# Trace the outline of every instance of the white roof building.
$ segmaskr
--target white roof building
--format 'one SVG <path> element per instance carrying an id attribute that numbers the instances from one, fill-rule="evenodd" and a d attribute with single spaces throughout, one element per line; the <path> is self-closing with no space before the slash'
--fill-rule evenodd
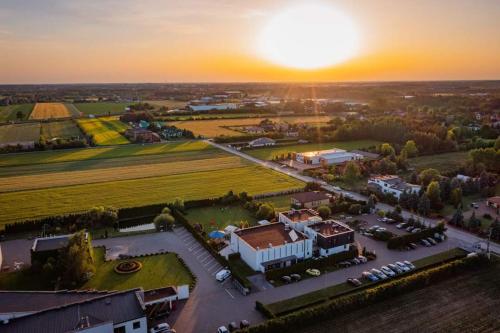
<path id="1" fill-rule="evenodd" d="M 331 150 L 313 151 L 309 152 L 297 153 L 295 159 L 299 162 L 306 164 L 318 165 L 324 163 L 328 165 L 335 164 L 339 164 L 348 161 L 355 160 L 359 160 L 363 159 L 363 155 L 356 153 L 348 152 L 344 150 L 340 149 L 329 149 Z"/>

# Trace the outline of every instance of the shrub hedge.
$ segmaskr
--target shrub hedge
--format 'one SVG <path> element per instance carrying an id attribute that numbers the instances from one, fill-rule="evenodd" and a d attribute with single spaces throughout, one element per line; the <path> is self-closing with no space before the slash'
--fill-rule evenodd
<path id="1" fill-rule="evenodd" d="M 433 237 L 435 233 L 443 233 L 446 229 L 443 223 L 439 223 L 438 225 L 432 228 L 424 229 L 417 233 L 413 233 L 394 237 L 388 240 L 387 245 L 388 249 L 397 249 L 406 246 L 410 243 L 417 242 L 423 238 Z"/>
<path id="2" fill-rule="evenodd" d="M 389 281 L 372 288 L 333 299 L 322 304 L 306 308 L 302 310 L 280 317 L 271 319 L 261 324 L 245 329 L 236 331 L 242 333 L 274 333 L 294 331 L 298 328 L 307 326 L 331 318 L 335 316 L 355 310 L 362 306 L 365 306 L 427 286 L 454 276 L 458 273 L 475 268 L 489 263 L 485 257 L 477 257 L 460 259 L 423 271 L 395 280 Z M 256 303 L 256 307 L 260 310 L 266 311 L 265 305 Z"/>
<path id="3" fill-rule="evenodd" d="M 352 259 L 358 255 L 358 250 L 355 246 L 351 246 L 350 250 L 345 252 L 338 253 L 327 257 L 316 260 L 310 259 L 299 262 L 293 265 L 288 267 L 270 270 L 265 273 L 267 280 L 275 280 L 280 279 L 284 275 L 288 275 L 296 273 L 302 273 L 306 270 L 311 268 L 318 269 L 323 269 L 334 265 L 342 261 Z"/>

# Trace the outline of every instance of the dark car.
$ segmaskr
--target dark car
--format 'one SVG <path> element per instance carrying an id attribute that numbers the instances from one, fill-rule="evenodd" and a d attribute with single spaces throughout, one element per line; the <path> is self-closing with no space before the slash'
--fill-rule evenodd
<path id="1" fill-rule="evenodd" d="M 237 324 L 235 323 L 237 322 L 231 322 L 228 324 L 228 328 L 229 332 L 233 332 L 237 330 L 238 328 Z"/>
<path id="2" fill-rule="evenodd" d="M 299 274 L 291 274 L 290 276 L 293 281 L 300 281 L 301 279 L 301 275 Z"/>
<path id="3" fill-rule="evenodd" d="M 410 243 L 408 244 L 410 248 L 415 249 L 418 247 L 417 244 L 416 244 L 412 242 L 413 243 Z"/>
<path id="4" fill-rule="evenodd" d="M 286 283 L 290 283 L 292 282 L 292 278 L 290 276 L 284 275 L 286 276 L 282 276 L 281 279 L 282 281 Z"/>
<path id="5" fill-rule="evenodd" d="M 348 277 L 347 282 L 354 286 L 360 286 L 362 284 L 358 279 L 354 278 L 349 278 Z"/>

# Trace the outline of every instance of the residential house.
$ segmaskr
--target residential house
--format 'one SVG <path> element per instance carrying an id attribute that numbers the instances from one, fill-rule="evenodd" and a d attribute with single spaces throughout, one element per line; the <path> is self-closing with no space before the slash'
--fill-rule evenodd
<path id="1" fill-rule="evenodd" d="M 305 192 L 293 194 L 291 197 L 291 205 L 295 208 L 316 208 L 324 205 L 328 205 L 330 201 L 330 197 L 324 192 L 313 191 L 315 192 Z"/>
<path id="2" fill-rule="evenodd" d="M 401 195 L 405 191 L 409 193 L 419 193 L 421 189 L 421 186 L 407 183 L 399 177 L 395 175 L 385 175 L 381 176 L 374 176 L 368 179 L 368 188 L 376 192 L 383 194 L 392 194 L 395 198 L 399 199 Z"/>
<path id="3" fill-rule="evenodd" d="M 37 262 L 41 264 L 45 263 L 46 260 L 51 257 L 56 258 L 59 256 L 59 251 L 63 248 L 67 246 L 73 234 L 65 234 L 67 235 L 62 235 L 46 237 L 36 238 L 33 243 L 31 250 L 31 263 Z M 89 241 L 88 233 L 85 233 L 85 237 L 90 250 L 91 245 Z"/>
<path id="4" fill-rule="evenodd" d="M 133 142 L 148 143 L 160 142 L 161 140 L 160 136 L 156 133 L 146 129 L 140 128 L 130 128 L 125 131 L 124 136 L 126 137 Z"/>
<path id="5" fill-rule="evenodd" d="M 247 263 L 253 270 L 264 272 L 270 269 L 286 267 L 308 258 L 312 257 L 312 240 L 302 233 L 292 229 L 289 225 L 282 223 L 272 223 L 270 224 L 257 226 L 239 230 L 231 233 L 231 238 L 230 245 L 233 252 L 240 253 L 241 259 Z"/>
<path id="6" fill-rule="evenodd" d="M 486 205 L 493 208 L 498 209 L 500 208 L 500 196 L 494 196 L 487 199 L 486 204 Z"/>

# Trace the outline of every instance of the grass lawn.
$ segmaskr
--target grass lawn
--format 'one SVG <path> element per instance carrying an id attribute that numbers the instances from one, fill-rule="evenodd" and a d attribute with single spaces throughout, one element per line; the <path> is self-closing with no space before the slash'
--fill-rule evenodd
<path id="1" fill-rule="evenodd" d="M 44 151 L 24 153 L 12 154 L 4 155 L 0 161 L 0 167 L 27 165 L 35 165 L 49 163 L 74 162 L 94 160 L 134 157 L 185 152 L 194 152 L 219 151 L 218 149 L 202 141 L 180 141 L 163 144 L 141 145 L 133 145 L 109 147 L 102 147 L 83 149 L 70 149 L 51 151 Z M 1 137 L 3 125 L 0 129 L 0 139 Z"/>
<path id="2" fill-rule="evenodd" d="M 428 168 L 433 168 L 441 172 L 444 172 L 456 169 L 468 159 L 468 152 L 453 152 L 447 153 L 424 156 L 413 158 L 408 160 L 410 167 L 415 168 L 418 172 Z"/>
<path id="3" fill-rule="evenodd" d="M 378 283 L 366 282 L 360 287 L 354 287 L 346 283 L 337 284 L 332 286 L 278 302 L 267 304 L 268 308 L 276 315 L 278 316 L 320 303 L 324 302 L 347 292 L 361 289 Z M 417 268 L 421 269 L 435 265 L 442 262 L 451 260 L 465 256 L 466 252 L 460 249 L 456 248 L 451 250 L 427 257 L 413 262 Z"/>
<path id="4" fill-rule="evenodd" d="M 13 272 L 6 272 L 0 273 L 0 290 L 53 290 L 54 288 L 52 284 L 44 279 L 40 276 L 35 276 L 31 273 L 29 269 Z"/>
<path id="5" fill-rule="evenodd" d="M 265 198 L 255 200 L 258 202 L 271 203 L 274 205 L 276 211 L 280 212 L 281 211 L 285 211 L 290 209 L 291 207 L 291 199 L 292 195 L 290 194 L 291 195 L 286 195 L 276 196 Z"/>
<path id="6" fill-rule="evenodd" d="M 476 201 L 481 200 L 481 195 L 478 194 L 474 195 L 464 196 L 462 200 L 463 204 L 462 212 L 466 212 L 470 210 L 470 205 L 471 203 Z M 445 216 L 449 216 L 454 214 L 456 210 L 456 208 L 452 205 L 448 204 L 447 203 L 441 212 L 441 215 Z"/>
<path id="7" fill-rule="evenodd" d="M 80 125 L 87 135 L 93 136 L 94 142 L 98 145 L 115 145 L 126 144 L 131 143 L 122 134 L 129 126 L 121 121 L 116 117 L 101 117 L 103 118 L 87 119 L 81 119 L 77 120 Z"/>
<path id="8" fill-rule="evenodd" d="M 215 230 L 223 230 L 226 226 L 231 225 L 239 226 L 241 221 L 245 221 L 251 226 L 256 224 L 257 220 L 248 210 L 240 206 L 215 206 L 211 207 L 207 207 L 193 208 L 188 210 L 185 215 L 189 222 L 194 225 L 194 224 L 198 223 L 202 225 L 204 231 L 209 232 Z"/>
<path id="9" fill-rule="evenodd" d="M 180 262 L 175 253 L 156 255 L 133 259 L 141 262 L 143 266 L 141 270 L 135 273 L 127 274 L 119 274 L 114 271 L 114 267 L 119 263 L 125 260 L 120 260 L 104 262 L 104 248 L 94 248 L 94 254 L 96 261 L 96 273 L 81 289 L 89 289 L 94 288 L 98 290 L 123 290 L 140 287 L 146 290 L 174 285 L 192 284 L 192 278 L 188 271 Z"/>
<path id="10" fill-rule="evenodd" d="M 33 110 L 34 104 L 17 104 L 19 105 L 0 106 L 0 121 L 18 120 L 17 116 L 17 112 L 21 111 L 22 115 L 21 121 L 22 120 L 27 120 L 30 115 L 32 111 Z"/>
<path id="11" fill-rule="evenodd" d="M 361 178 L 357 179 L 352 182 L 347 182 L 343 180 L 338 180 L 331 183 L 335 186 L 338 186 L 345 190 L 359 192 L 363 189 L 366 188 L 368 178 Z"/>
<path id="12" fill-rule="evenodd" d="M 370 147 L 371 146 L 375 146 L 380 144 L 380 142 L 372 140 L 358 140 L 354 141 L 337 142 L 323 143 L 318 143 L 300 144 L 281 146 L 277 146 L 269 148 L 261 148 L 246 150 L 244 152 L 256 158 L 263 160 L 272 160 L 275 156 L 286 155 L 292 152 L 302 152 L 324 150 L 336 148 L 348 150 L 352 150 Z"/>
<path id="13" fill-rule="evenodd" d="M 96 206 L 113 206 L 119 208 L 159 203 L 166 203 L 178 198 L 188 200 L 218 197 L 232 190 L 236 193 L 244 191 L 254 194 L 300 188 L 304 186 L 303 182 L 271 170 L 255 165 L 242 167 L 191 173 L 186 169 L 188 173 L 155 177 L 144 179 L 125 180 L 92 184 L 68 186 L 55 188 L 4 193 L 0 193 L 0 229 L 3 224 L 32 218 L 36 218 L 73 212 L 80 212 Z"/>
<path id="14" fill-rule="evenodd" d="M 134 103 L 125 103 L 103 102 L 97 102 L 93 103 L 74 103 L 73 105 L 81 112 L 86 115 L 102 115 L 121 114 L 125 112 L 125 108 Z"/>

